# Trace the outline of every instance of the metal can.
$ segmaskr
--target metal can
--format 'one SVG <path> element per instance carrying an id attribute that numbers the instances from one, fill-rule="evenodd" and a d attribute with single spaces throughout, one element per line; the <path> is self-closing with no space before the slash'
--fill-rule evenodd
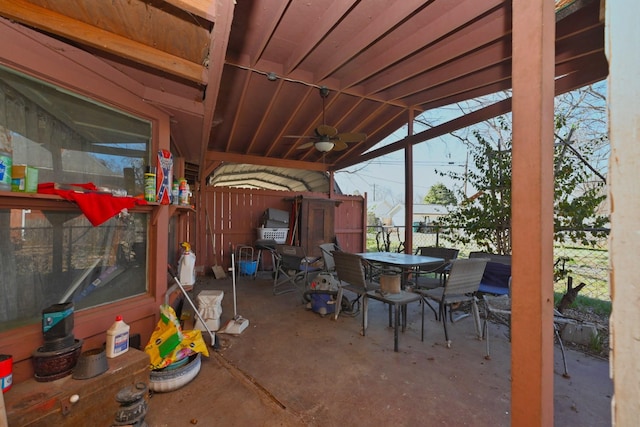
<path id="1" fill-rule="evenodd" d="M 144 175 L 144 181 L 145 185 L 144 188 L 144 192 L 145 200 L 149 202 L 156 202 L 156 176 L 155 169 L 151 167 L 148 167 Z"/>

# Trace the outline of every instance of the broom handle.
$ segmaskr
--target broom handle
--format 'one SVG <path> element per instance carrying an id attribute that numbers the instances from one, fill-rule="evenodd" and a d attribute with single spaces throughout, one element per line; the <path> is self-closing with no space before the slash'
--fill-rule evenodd
<path id="1" fill-rule="evenodd" d="M 215 334 L 211 330 L 188 295 L 187 291 L 185 289 L 177 277 L 174 273 L 170 265 L 168 265 L 168 271 L 170 275 L 171 275 L 183 294 L 185 298 L 189 303 L 192 309 L 194 310 L 195 314 L 201 322 L 206 330 L 209 334 L 211 339 L 211 346 L 215 348 Z"/>
<path id="2" fill-rule="evenodd" d="M 233 251 L 232 250 L 231 254 L 232 280 L 233 294 L 234 319 L 238 318 L 237 317 L 236 296 L 236 278 L 235 259 L 235 255 Z"/>

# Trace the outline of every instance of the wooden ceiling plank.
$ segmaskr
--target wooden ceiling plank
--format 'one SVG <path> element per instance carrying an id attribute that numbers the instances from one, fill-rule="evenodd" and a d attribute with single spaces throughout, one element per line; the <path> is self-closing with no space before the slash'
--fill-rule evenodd
<path id="1" fill-rule="evenodd" d="M 252 152 L 253 147 L 258 143 L 257 140 L 262 131 L 267 125 L 268 119 L 270 115 L 276 106 L 276 102 L 278 95 L 282 89 L 284 81 L 280 80 L 277 85 L 276 90 L 272 97 L 269 100 L 268 105 L 265 110 L 259 123 L 256 127 L 251 141 L 247 144 L 246 153 Z"/>
<path id="2" fill-rule="evenodd" d="M 459 6 L 450 9 L 423 30 L 413 34 L 392 50 L 385 52 L 384 58 L 386 63 L 381 65 L 379 56 L 361 65 L 347 80 L 343 79 L 343 84 L 347 87 L 357 84 L 373 76 L 377 76 L 366 82 L 367 93 L 372 92 L 376 87 L 378 91 L 389 86 L 419 73 L 446 60 L 446 56 L 451 56 L 455 51 L 454 47 L 448 48 L 451 41 L 457 41 L 462 52 L 467 52 L 504 35 L 504 23 L 510 9 L 498 8 L 504 0 L 493 0 L 489 3 L 474 1 L 468 2 L 461 2 Z M 418 51 L 426 48 L 432 51 L 438 49 L 443 43 L 430 45 L 452 31 L 454 28 L 463 35 L 459 37 L 455 33 L 447 37 L 446 46 L 438 57 L 420 53 L 416 55 Z M 479 14 L 486 15 L 482 20 L 470 24 Z M 396 64 L 390 68 L 388 64 Z M 495 12 L 487 13 L 496 8 Z M 382 70 L 386 71 L 380 74 Z"/>
<path id="3" fill-rule="evenodd" d="M 295 119 L 298 115 L 309 98 L 317 90 L 309 86 L 304 96 L 300 98 L 295 109 L 290 116 L 289 120 L 286 123 L 281 129 L 277 137 L 274 142 L 270 146 L 266 154 L 268 156 L 272 156 L 278 144 L 277 141 L 281 141 L 286 133 L 285 130 L 290 128 L 291 124 Z M 294 152 L 297 150 L 297 142 L 292 142 L 291 147 L 287 151 L 283 157 L 288 158 Z M 309 133 L 304 133 L 305 136 Z"/>
<path id="4" fill-rule="evenodd" d="M 471 54 L 476 50 L 494 46 L 499 49 L 505 37 L 509 39 L 510 32 L 506 34 L 503 27 L 505 22 L 509 17 L 505 9 L 499 9 L 480 22 L 474 23 L 451 36 L 444 42 L 433 44 L 419 54 L 405 60 L 401 63 L 389 68 L 384 73 L 380 73 L 365 83 L 365 92 L 370 93 L 375 92 L 379 93 L 408 80 L 437 68 L 443 64 Z"/>
<path id="5" fill-rule="evenodd" d="M 231 147 L 231 143 L 236 139 L 235 135 L 240 119 L 243 115 L 242 109 L 245 108 L 245 103 L 247 99 L 247 95 L 250 84 L 250 82 L 253 77 L 253 73 L 249 72 L 250 73 L 245 73 L 245 77 L 242 86 L 241 94 L 238 101 L 238 108 L 234 116 L 229 133 L 229 137 L 226 144 L 225 151 L 230 151 Z"/>
<path id="6" fill-rule="evenodd" d="M 195 15 L 215 23 L 216 15 L 216 1 L 206 0 L 163 0 L 167 3 L 187 12 Z"/>
<path id="7" fill-rule="evenodd" d="M 254 67 L 262 57 L 264 52 L 276 29 L 284 13 L 288 7 L 288 1 L 279 2 L 279 7 L 273 9 L 273 4 L 267 9 L 271 18 L 268 23 L 262 25 L 266 28 L 262 28 L 261 23 L 255 23 L 254 25 L 250 25 L 250 28 L 256 28 L 255 36 L 262 39 L 258 42 L 249 43 L 250 46 L 255 46 L 248 54 L 249 66 Z M 258 18 L 264 15 L 262 14 L 257 14 Z M 253 34 L 249 34 L 248 36 L 250 39 Z"/>
<path id="8" fill-rule="evenodd" d="M 491 105 L 467 114 L 414 135 L 408 136 L 396 142 L 363 155 L 356 159 L 350 159 L 336 164 L 330 169 L 335 171 L 386 155 L 404 148 L 407 143 L 415 145 L 457 130 L 492 118 L 511 111 L 512 99 L 508 98 Z M 555 96 L 601 81 L 608 76 L 608 66 L 605 56 L 601 52 L 599 61 L 592 61 L 590 66 L 585 69 L 568 74 L 556 80 L 555 85 Z"/>
<path id="9" fill-rule="evenodd" d="M 436 70 L 416 78 L 413 87 L 427 89 L 414 94 L 396 92 L 392 93 L 385 93 L 385 98 L 401 97 L 405 103 L 419 105 L 421 99 L 428 99 L 430 103 L 446 97 L 456 96 L 456 88 L 459 93 L 473 91 L 475 83 L 481 80 L 485 82 L 498 81 L 504 81 L 507 77 L 506 73 L 510 68 L 493 60 L 493 65 L 483 70 L 473 71 L 472 62 L 478 62 L 477 54 L 465 56 L 456 61 L 447 64 L 446 69 Z M 574 58 L 585 56 L 602 50 L 601 40 L 604 36 L 603 27 L 589 29 L 583 33 L 576 33 L 574 43 L 570 43 L 566 39 L 558 44 L 556 51 L 556 62 L 569 62 Z M 482 54 L 479 58 L 492 58 L 487 51 L 477 51 Z M 510 43 L 501 47 L 505 49 L 510 48 Z M 509 60 L 510 56 L 502 55 L 505 60 Z M 403 88 L 408 91 L 410 87 L 405 84 Z M 560 75 L 565 72 L 556 71 L 556 75 Z M 466 74 L 459 74 L 461 69 Z"/>
<path id="10" fill-rule="evenodd" d="M 500 67 L 503 62 L 511 57 L 504 54 L 511 51 L 511 42 L 509 37 L 505 39 L 476 50 L 470 53 L 460 56 L 455 60 L 444 65 L 433 69 L 428 72 L 404 81 L 402 85 L 395 87 L 381 93 L 384 98 L 405 100 L 414 95 L 423 93 L 427 90 L 432 89 L 472 73 L 478 72 L 484 69 L 498 65 Z"/>
<path id="11" fill-rule="evenodd" d="M 335 0 L 332 4 L 327 7 L 322 17 L 318 19 L 319 25 L 315 25 L 311 27 L 311 31 L 305 36 L 305 38 L 296 44 L 296 49 L 291 53 L 283 71 L 285 75 L 291 73 L 303 60 L 321 41 L 336 23 L 340 21 L 356 2 L 355 0 L 349 1 Z"/>
<path id="12" fill-rule="evenodd" d="M 511 79 L 507 79 L 474 88 L 470 90 L 453 95 L 449 97 L 432 100 L 430 102 L 420 105 L 424 111 L 432 110 L 432 109 L 461 102 L 480 97 L 512 89 L 511 88 Z"/>
<path id="13" fill-rule="evenodd" d="M 161 107 L 166 107 L 188 113 L 197 116 L 204 116 L 204 108 L 203 103 L 163 91 L 145 86 L 143 95 L 143 99 L 151 104 Z"/>
<path id="14" fill-rule="evenodd" d="M 510 60 L 506 60 L 505 62 L 465 74 L 435 87 L 410 96 L 403 100 L 410 105 L 420 105 L 426 101 L 431 101 L 456 95 L 457 94 L 473 90 L 478 87 L 482 87 L 493 82 L 503 81 L 511 79 L 511 65 Z"/>
<path id="15" fill-rule="evenodd" d="M 333 55 L 325 61 L 324 66 L 316 70 L 315 74 L 318 81 L 328 78 L 334 71 L 349 61 L 370 45 L 372 40 L 376 40 L 413 14 L 425 4 L 425 0 L 396 0 L 392 4 L 388 4 L 386 8 L 379 9 L 379 14 L 372 20 L 359 32 L 357 37 L 352 38 L 348 43 L 335 50 Z"/>
<path id="16" fill-rule="evenodd" d="M 23 0 L 2 1 L 0 8 L 0 15 L 16 21 L 66 38 L 130 60 L 200 84 L 206 84 L 203 66 L 183 59 L 143 44 L 70 18 L 66 16 L 32 4 Z"/>

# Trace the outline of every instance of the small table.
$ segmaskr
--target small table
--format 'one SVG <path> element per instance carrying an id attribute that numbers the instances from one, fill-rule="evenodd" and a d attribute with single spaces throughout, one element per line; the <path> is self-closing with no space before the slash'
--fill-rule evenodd
<path id="1" fill-rule="evenodd" d="M 362 258 L 372 263 L 376 263 L 388 266 L 401 268 L 403 272 L 401 279 L 403 288 L 406 281 L 404 272 L 418 267 L 422 267 L 432 265 L 435 267 L 443 264 L 445 260 L 441 258 L 401 253 L 381 252 L 366 252 L 364 253 L 358 253 Z"/>

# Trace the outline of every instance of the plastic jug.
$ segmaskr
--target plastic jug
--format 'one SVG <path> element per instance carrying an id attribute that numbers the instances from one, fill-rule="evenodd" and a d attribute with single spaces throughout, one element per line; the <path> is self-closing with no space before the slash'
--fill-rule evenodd
<path id="1" fill-rule="evenodd" d="M 106 344 L 106 354 L 108 358 L 114 358 L 128 351 L 129 347 L 129 336 L 130 326 L 125 323 L 122 319 L 122 316 L 117 316 L 114 323 L 112 325 L 107 331 Z"/>

